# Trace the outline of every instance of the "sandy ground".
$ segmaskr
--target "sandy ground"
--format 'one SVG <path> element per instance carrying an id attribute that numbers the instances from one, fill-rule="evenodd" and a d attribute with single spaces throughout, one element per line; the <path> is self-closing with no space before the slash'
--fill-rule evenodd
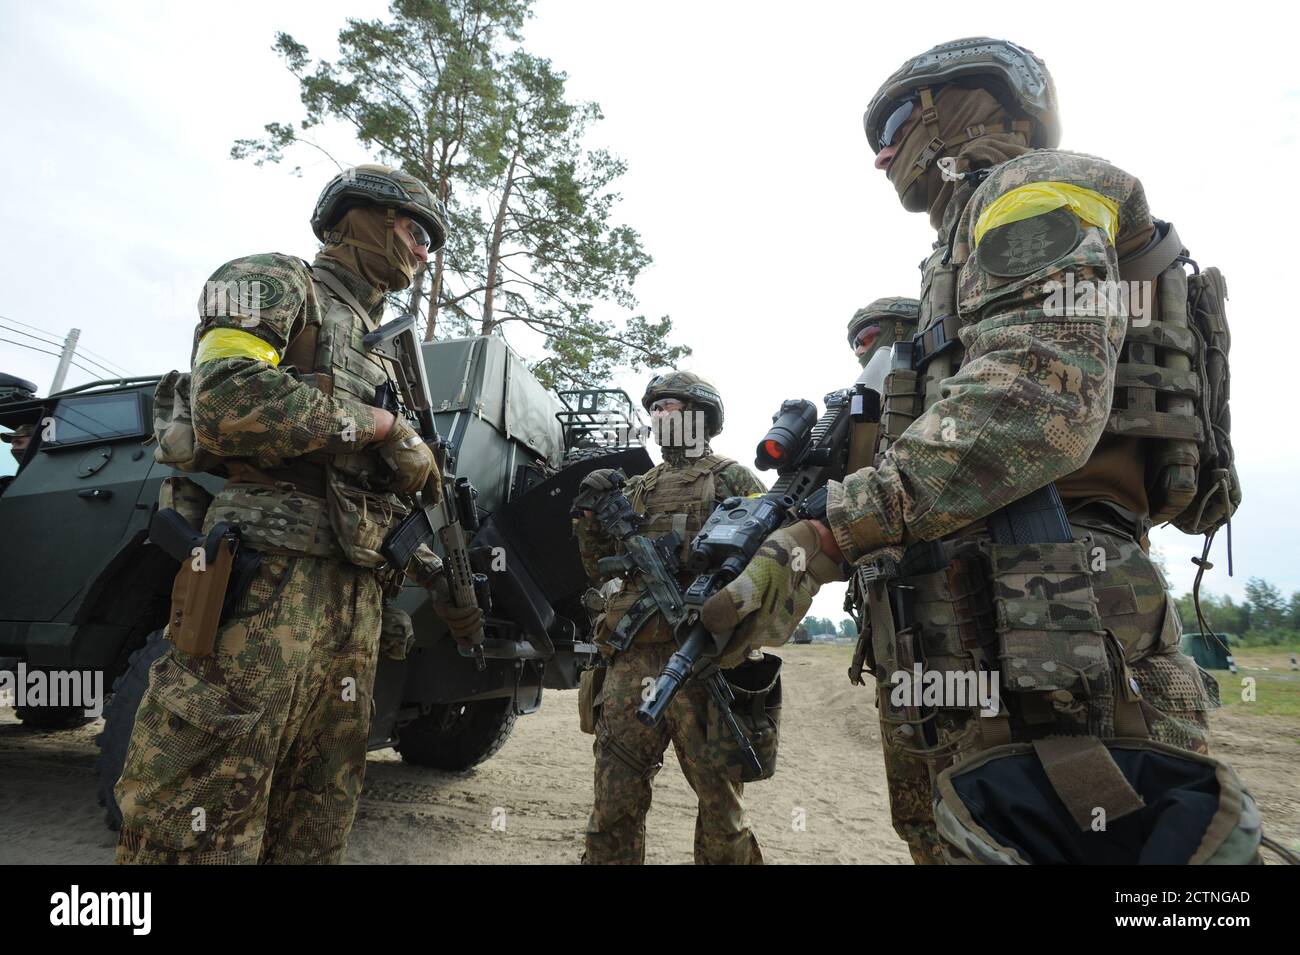
<path id="1" fill-rule="evenodd" d="M 577 731 L 576 691 L 548 691 L 541 711 L 519 720 L 508 744 L 488 762 L 467 773 L 451 774 L 405 766 L 391 749 L 370 754 L 365 790 L 346 858 L 353 863 L 577 863 L 591 797 L 591 738 Z M 890 825 L 875 713 L 869 688 L 850 687 L 845 676 L 850 650 L 846 645 L 785 646 L 785 705 L 780 766 L 774 779 L 750 786 L 746 803 L 768 863 L 906 863 L 911 859 Z M 109 863 L 116 838 L 104 827 L 94 794 L 97 723 L 59 734 L 29 731 L 16 722 L 11 709 L 0 708 L 0 863 Z M 1262 806 L 1267 832 L 1286 844 L 1300 849 L 1300 720 L 1220 710 L 1211 715 L 1215 750 L 1233 765 Z M 648 862 L 690 863 L 695 801 L 670 749 L 655 787 L 655 802 L 648 821 Z"/>

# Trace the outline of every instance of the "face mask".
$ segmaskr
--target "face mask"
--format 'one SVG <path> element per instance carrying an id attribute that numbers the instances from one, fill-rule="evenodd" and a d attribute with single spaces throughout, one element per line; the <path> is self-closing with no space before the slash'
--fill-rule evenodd
<path id="1" fill-rule="evenodd" d="M 409 286 L 420 263 L 395 231 L 396 212 L 377 206 L 355 206 L 347 211 L 328 233 L 329 242 L 323 254 L 344 266 L 381 292 L 401 290 Z"/>

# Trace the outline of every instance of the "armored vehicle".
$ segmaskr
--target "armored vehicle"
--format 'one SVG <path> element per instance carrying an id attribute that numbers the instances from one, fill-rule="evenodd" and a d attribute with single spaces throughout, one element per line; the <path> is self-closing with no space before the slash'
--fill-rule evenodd
<path id="1" fill-rule="evenodd" d="M 411 614 L 417 639 L 409 651 L 381 654 L 376 678 L 370 747 L 395 747 L 404 760 L 444 770 L 462 770 L 489 758 L 505 741 L 518 716 L 537 710 L 545 688 L 574 688 L 595 653 L 584 595 L 589 586 L 573 541 L 568 510 L 581 479 L 596 467 L 620 467 L 632 475 L 652 466 L 642 442 L 647 432 L 633 401 L 619 390 L 548 392 L 500 338 L 487 336 L 425 344 L 423 350 L 438 431 L 451 446 L 454 472 L 475 486 L 479 528 L 471 542 L 472 563 L 488 577 L 492 597 L 486 620 L 485 669 L 460 653 L 419 588 L 406 588 L 397 603 Z M 43 398 L 17 392 L 0 403 L 0 424 L 11 429 L 28 422 L 38 427 L 19 469 L 0 495 L 0 528 L 7 556 L 0 566 L 0 654 L 33 671 L 96 671 L 111 688 L 101 740 L 100 793 L 112 825 L 119 820 L 111 792 L 124 760 L 136 707 L 147 685 L 149 666 L 169 646 L 163 635 L 177 563 L 149 540 L 149 527 L 164 477 L 187 476 L 209 494 L 219 490 L 224 478 L 209 474 L 184 475 L 153 460 L 152 399 L 157 377 L 97 381 Z M 85 723 L 81 707 L 23 706 L 16 713 L 28 725 L 51 729 Z"/>

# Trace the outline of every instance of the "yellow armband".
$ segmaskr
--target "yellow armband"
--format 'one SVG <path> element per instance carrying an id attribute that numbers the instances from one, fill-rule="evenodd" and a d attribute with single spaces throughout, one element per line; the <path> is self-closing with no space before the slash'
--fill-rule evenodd
<path id="1" fill-rule="evenodd" d="M 248 358 L 265 362 L 276 368 L 282 358 L 274 347 L 251 333 L 236 329 L 218 328 L 209 331 L 202 336 L 194 360 L 195 367 L 205 362 L 225 358 Z"/>
<path id="2" fill-rule="evenodd" d="M 1034 182 L 1012 189 L 991 202 L 978 217 L 973 231 L 976 246 L 989 230 L 1046 213 L 1066 206 L 1082 221 L 1103 230 L 1112 244 L 1117 240 L 1119 203 L 1090 189 L 1063 182 Z"/>

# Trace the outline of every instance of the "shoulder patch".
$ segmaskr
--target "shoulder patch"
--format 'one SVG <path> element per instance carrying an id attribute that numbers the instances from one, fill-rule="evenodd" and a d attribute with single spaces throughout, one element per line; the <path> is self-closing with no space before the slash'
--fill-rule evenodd
<path id="1" fill-rule="evenodd" d="M 306 278 L 299 260 L 276 254 L 263 254 L 236 259 L 218 268 L 205 284 L 199 305 L 201 314 L 209 319 L 234 315 L 255 318 L 272 311 L 286 309 L 296 313 L 306 295 Z"/>
<path id="2" fill-rule="evenodd" d="M 1077 247 L 1084 234 L 1076 216 L 1069 208 L 1061 207 L 1044 213 L 998 226 L 987 231 L 980 240 L 977 249 L 979 265 L 984 271 L 999 277 L 1018 277 L 1030 274 L 1066 256 Z"/>

